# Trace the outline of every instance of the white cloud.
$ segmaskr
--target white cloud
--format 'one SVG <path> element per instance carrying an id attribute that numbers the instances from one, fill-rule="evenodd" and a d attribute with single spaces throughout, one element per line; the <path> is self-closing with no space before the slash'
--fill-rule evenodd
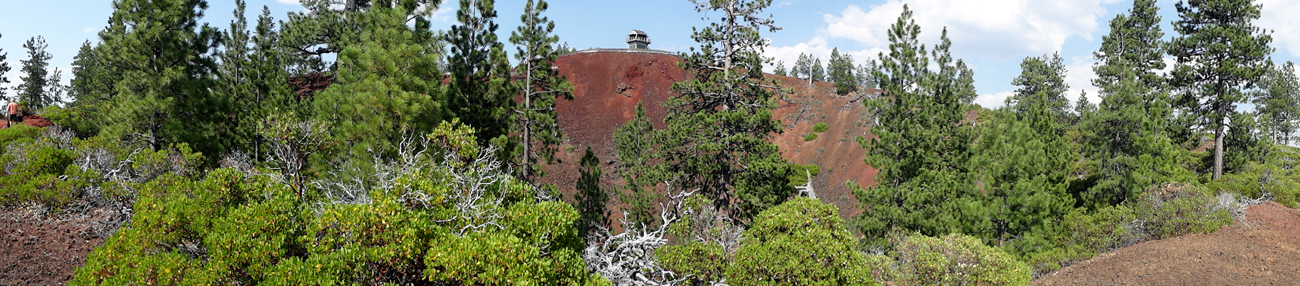
<path id="1" fill-rule="evenodd" d="M 857 6 L 849 6 L 839 15 L 825 15 L 824 19 L 828 25 L 825 32 L 828 37 L 850 39 L 870 47 L 883 47 L 887 45 L 887 28 L 896 21 L 905 3 L 914 11 L 914 19 L 922 28 L 923 41 L 931 43 L 940 36 L 940 31 L 946 27 L 954 44 L 954 53 L 960 57 L 969 56 L 979 56 L 1002 60 L 1015 59 L 1025 55 L 1039 55 L 1060 50 L 1068 37 L 1081 36 L 1090 40 L 1098 25 L 1098 18 L 1106 14 L 1102 4 L 1117 0 L 1080 0 L 1060 1 L 1004 0 L 973 1 L 955 0 L 889 0 L 883 4 L 871 7 L 865 11 Z"/>
<path id="2" fill-rule="evenodd" d="M 995 109 L 1001 107 L 1005 104 L 1005 100 L 1009 97 L 1013 95 L 1014 92 L 1008 91 L 1006 92 L 997 93 L 991 94 L 983 94 L 978 96 L 974 99 L 974 103 L 978 104 L 983 107 L 991 109 Z"/>
<path id="3" fill-rule="evenodd" d="M 823 65 L 828 64 L 830 56 L 834 48 L 828 45 L 824 36 L 816 36 L 807 42 L 797 44 L 793 46 L 777 47 L 769 47 L 765 49 L 764 56 L 773 58 L 773 66 L 776 61 L 781 61 L 787 69 L 793 66 L 800 54 L 808 54 L 820 59 Z M 841 49 L 840 53 L 849 55 L 853 59 L 855 64 L 859 64 L 863 63 L 868 59 L 873 59 L 877 57 L 880 52 L 886 51 L 880 48 L 870 48 L 856 51 Z M 771 72 L 773 68 L 769 66 L 764 70 Z"/>
<path id="4" fill-rule="evenodd" d="M 1081 91 L 1086 91 L 1089 101 L 1095 104 L 1100 102 L 1098 89 L 1092 85 L 1092 80 L 1096 78 L 1095 72 L 1092 69 L 1094 61 L 1087 57 L 1078 57 L 1070 60 L 1070 63 L 1066 64 L 1067 73 L 1065 79 L 1070 88 L 1065 96 L 1073 105 Z"/>
<path id="5" fill-rule="evenodd" d="M 298 0 L 276 0 L 276 2 L 283 4 L 289 4 L 296 5 L 300 4 L 300 1 Z"/>
<path id="6" fill-rule="evenodd" d="M 89 33 L 94 32 L 99 30 L 99 28 L 91 27 L 87 27 L 83 29 L 83 33 Z"/>
<path id="7" fill-rule="evenodd" d="M 1300 17 L 1294 17 L 1294 11 L 1300 11 L 1300 1 L 1288 0 L 1262 0 L 1258 2 L 1263 6 L 1261 18 L 1256 23 L 1262 28 L 1272 30 L 1274 41 L 1274 45 L 1278 47 L 1280 51 L 1285 51 L 1294 56 L 1300 57 Z"/>
<path id="8" fill-rule="evenodd" d="M 455 3 L 445 3 L 450 1 L 444 1 L 438 8 L 436 11 L 434 11 L 430 18 L 436 21 L 445 22 L 449 22 L 455 19 L 451 19 L 455 14 L 458 7 Z"/>

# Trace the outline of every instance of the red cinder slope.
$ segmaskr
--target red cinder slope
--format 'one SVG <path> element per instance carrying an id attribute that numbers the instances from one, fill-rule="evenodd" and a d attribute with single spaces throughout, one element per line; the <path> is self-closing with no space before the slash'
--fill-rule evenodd
<path id="1" fill-rule="evenodd" d="M 617 157 L 610 137 L 613 132 L 634 117 L 636 103 L 643 102 L 650 119 L 661 129 L 666 111 L 660 104 L 676 94 L 671 89 L 672 84 L 691 76 L 675 64 L 681 59 L 671 54 L 622 50 L 599 50 L 581 52 L 560 57 L 556 62 L 557 69 L 574 85 L 574 100 L 557 102 L 559 122 L 568 139 L 557 156 L 561 163 L 546 166 L 547 175 L 545 181 L 555 184 L 566 194 L 566 199 L 571 200 L 579 173 L 579 160 L 588 145 L 602 159 L 602 184 L 612 193 L 621 182 L 611 164 Z M 866 136 L 866 112 L 860 101 L 850 102 L 855 96 L 836 96 L 831 84 L 818 82 L 811 86 L 795 78 L 770 76 L 795 92 L 786 95 L 774 114 L 786 131 L 773 137 L 772 141 L 780 146 L 784 158 L 800 164 L 818 163 L 823 172 L 814 178 L 814 185 L 823 201 L 837 205 L 846 219 L 858 213 L 852 196 L 843 182 L 852 181 L 868 184 L 877 172 L 863 162 L 865 151 L 853 140 L 858 136 Z M 803 138 L 816 122 L 826 122 L 830 128 L 815 140 L 805 142 Z"/>

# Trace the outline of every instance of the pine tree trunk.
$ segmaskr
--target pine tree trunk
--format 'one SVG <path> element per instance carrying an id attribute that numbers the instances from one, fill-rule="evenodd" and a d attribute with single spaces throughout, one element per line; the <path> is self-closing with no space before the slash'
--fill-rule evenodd
<path id="1" fill-rule="evenodd" d="M 1217 180 L 1222 176 L 1224 166 L 1223 163 L 1223 149 L 1225 133 L 1224 130 L 1225 125 L 1221 119 L 1217 124 L 1215 133 L 1214 154 L 1214 158 L 1213 175 L 1212 179 Z"/>

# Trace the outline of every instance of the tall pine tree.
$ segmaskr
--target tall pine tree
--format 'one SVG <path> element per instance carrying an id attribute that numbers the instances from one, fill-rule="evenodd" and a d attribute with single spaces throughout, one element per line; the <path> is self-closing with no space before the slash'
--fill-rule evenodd
<path id="1" fill-rule="evenodd" d="M 1066 97 L 1069 87 L 1065 82 L 1066 70 L 1059 53 L 1038 57 L 1027 57 L 1021 62 L 1022 73 L 1012 80 L 1012 84 L 1017 86 L 1015 93 L 1007 99 L 1008 105 L 1014 107 L 1014 111 L 1021 114 L 1029 112 L 1029 108 L 1040 106 L 1046 108 L 1060 123 L 1064 123 L 1068 116 L 1069 99 Z"/>
<path id="2" fill-rule="evenodd" d="M 1258 123 L 1261 128 L 1267 135 L 1270 141 L 1286 145 L 1294 142 L 1296 129 L 1300 129 L 1300 80 L 1297 76 L 1294 62 L 1289 61 L 1282 65 L 1277 65 L 1267 73 L 1253 101 L 1260 116 Z"/>
<path id="3" fill-rule="evenodd" d="M 338 82 L 321 92 L 313 102 L 316 118 L 333 123 L 334 135 L 351 148 L 352 155 L 362 158 L 373 156 L 393 156 L 404 136 L 429 132 L 447 117 L 445 96 L 439 84 L 443 77 L 436 64 L 439 51 L 432 49 L 418 27 L 408 26 L 405 8 L 374 8 L 358 14 L 357 21 L 365 27 L 357 43 L 344 49 L 339 58 Z"/>
<path id="4" fill-rule="evenodd" d="M 784 202 L 794 192 L 787 179 L 788 163 L 781 157 L 775 144 L 766 140 L 782 130 L 771 114 L 776 105 L 775 81 L 766 81 L 760 69 L 766 60 L 761 54 L 766 42 L 760 35 L 761 30 L 778 31 L 771 19 L 759 14 L 771 4 L 771 0 L 720 0 L 710 1 L 694 0 L 698 12 L 720 12 L 719 19 L 694 33 L 692 37 L 701 46 L 682 56 L 684 68 L 695 75 L 691 79 L 675 83 L 672 89 L 682 95 L 671 99 L 664 104 L 670 111 L 664 120 L 668 126 L 661 140 L 663 159 L 671 173 L 681 175 L 681 184 L 673 186 L 685 189 L 697 189 L 738 223 L 745 223 L 761 211 Z"/>
<path id="5" fill-rule="evenodd" d="M 509 41 L 517 47 L 516 58 L 519 62 L 515 70 L 523 75 L 520 84 L 520 102 L 513 107 L 515 121 L 512 125 L 513 134 L 517 134 L 520 145 L 518 164 L 519 178 L 535 184 L 544 174 L 539 163 L 549 163 L 553 161 L 557 147 L 565 138 L 559 126 L 555 107 L 557 99 L 572 100 L 572 87 L 557 69 L 553 69 L 554 62 L 559 55 L 554 46 L 560 40 L 553 33 L 554 23 L 540 14 L 546 11 L 548 4 L 542 0 L 530 0 L 526 3 L 524 13 L 521 17 L 521 26 L 512 35 Z"/>
<path id="6" fill-rule="evenodd" d="M 11 68 L 6 60 L 7 60 L 7 53 L 3 53 L 3 49 L 0 49 L 0 98 L 6 98 L 6 95 L 8 87 L 4 86 L 10 82 L 5 74 L 11 70 Z M 0 38 L 3 38 L 3 34 L 0 34 Z"/>
<path id="7" fill-rule="evenodd" d="M 115 95 L 112 99 L 111 108 L 106 108 L 108 122 L 104 128 L 111 136 L 133 142 L 141 142 L 156 150 L 174 143 L 188 143 L 196 150 L 217 159 L 225 148 L 216 137 L 216 125 L 228 112 L 227 103 L 212 96 L 214 64 L 212 52 L 219 40 L 219 32 L 205 25 L 201 27 L 198 22 L 207 6 L 207 2 L 202 0 L 114 0 L 114 11 L 108 25 L 100 34 L 102 50 L 96 51 L 96 56 L 101 57 L 110 73 L 120 75 L 120 80 L 114 84 Z"/>
<path id="8" fill-rule="evenodd" d="M 49 73 L 47 69 L 52 55 L 47 51 L 48 45 L 43 37 L 39 36 L 30 39 L 21 46 L 27 50 L 28 56 L 28 60 L 22 60 L 21 75 L 20 77 L 24 82 L 17 87 L 18 94 L 14 101 L 25 101 L 32 110 L 37 110 L 54 103 L 58 100 L 50 96 L 46 93 L 49 77 Z"/>
<path id="9" fill-rule="evenodd" d="M 1178 63 L 1172 73 L 1172 83 L 1183 91 L 1182 107 L 1200 119 L 1200 125 L 1214 133 L 1213 169 L 1213 179 L 1221 178 L 1224 168 L 1224 151 L 1228 122 L 1236 111 L 1237 104 L 1246 102 L 1245 91 L 1254 87 L 1267 70 L 1267 59 L 1273 50 L 1269 45 L 1272 41 L 1272 36 L 1252 23 L 1261 16 L 1261 5 L 1248 0 L 1185 0 L 1175 4 L 1180 18 L 1173 23 L 1174 29 L 1180 34 L 1169 43 L 1168 52 Z"/>
<path id="10" fill-rule="evenodd" d="M 450 108 L 453 115 L 476 130 L 476 137 L 481 145 L 495 144 L 502 148 L 503 153 L 513 153 L 516 142 L 509 142 L 505 136 L 509 132 L 514 119 L 514 97 L 517 93 L 514 85 L 510 82 L 511 72 L 504 45 L 499 42 L 496 33 L 498 26 L 494 21 L 497 16 L 494 6 L 494 0 L 461 0 L 457 15 L 458 23 L 452 26 L 447 38 L 451 47 L 451 54 L 449 58 L 449 70 L 451 77 L 449 90 Z M 503 154 L 507 158 L 514 156 L 510 154 Z"/>
<path id="11" fill-rule="evenodd" d="M 1158 11 L 1154 0 L 1137 0 L 1127 14 L 1118 15 L 1110 22 L 1111 32 L 1103 38 L 1101 48 L 1093 54 L 1098 63 L 1093 68 L 1098 77 L 1093 82 L 1100 90 L 1101 101 L 1093 118 L 1083 123 L 1081 130 L 1087 130 L 1083 140 L 1088 158 L 1097 164 L 1090 174 L 1096 182 L 1079 195 L 1083 206 L 1096 207 L 1119 204 L 1133 198 L 1154 184 L 1176 179 L 1184 173 L 1175 160 L 1178 150 L 1168 135 L 1169 97 L 1162 79 L 1157 73 L 1166 66 L 1161 58 L 1162 50 Z"/>
<path id="12" fill-rule="evenodd" d="M 879 169 L 875 184 L 866 188 L 850 183 L 850 187 L 864 212 L 852 222 L 864 234 L 867 245 L 886 246 L 885 234 L 896 228 L 915 231 L 928 235 L 937 235 L 962 231 L 965 226 L 981 224 L 983 210 L 978 207 L 981 203 L 975 195 L 973 179 L 969 171 L 970 147 L 976 135 L 965 121 L 968 106 L 975 96 L 971 71 L 962 61 L 953 59 L 949 52 L 951 45 L 945 28 L 940 43 L 930 54 L 919 40 L 920 28 L 912 18 L 912 11 L 905 6 L 901 15 L 889 29 L 889 53 L 879 54 L 881 66 L 874 76 L 880 80 L 884 94 L 868 103 L 869 108 L 877 111 L 878 124 L 870 131 L 877 137 L 863 144 L 868 150 L 867 163 Z"/>

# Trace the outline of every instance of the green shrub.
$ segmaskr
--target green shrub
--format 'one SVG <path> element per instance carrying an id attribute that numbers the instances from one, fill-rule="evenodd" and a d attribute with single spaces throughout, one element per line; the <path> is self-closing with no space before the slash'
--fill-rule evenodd
<path id="1" fill-rule="evenodd" d="M 343 178 L 345 183 L 356 179 L 384 187 L 345 186 L 347 190 L 365 192 L 360 200 L 314 201 L 309 199 L 339 194 L 334 189 L 316 190 L 305 200 L 288 185 L 265 174 L 247 174 L 231 169 L 218 169 L 199 176 L 197 171 L 183 177 L 188 165 L 163 162 L 200 161 L 198 155 L 141 152 L 135 162 L 143 173 L 168 169 L 145 184 L 120 187 L 137 190 L 132 223 L 116 232 L 103 246 L 93 251 L 73 278 L 72 285 L 103 284 L 123 285 L 154 284 L 227 285 L 232 284 L 304 285 L 362 284 L 545 285 L 607 284 L 587 272 L 581 256 L 583 245 L 574 225 L 579 213 L 566 203 L 538 201 L 532 197 L 536 189 L 486 168 L 497 165 L 459 158 L 433 163 L 435 159 L 443 159 L 441 152 L 381 177 L 364 171 L 362 177 Z M 440 133 L 445 142 L 474 142 L 452 134 Z M 466 183 L 482 190 L 471 198 L 457 198 L 468 193 Z M 481 176 L 484 180 L 461 181 L 452 177 Z M 371 162 L 371 166 L 390 166 L 383 162 Z M 457 153 L 463 149 L 450 147 L 446 152 Z M 335 186 L 327 183 L 313 186 Z"/>
<path id="2" fill-rule="evenodd" d="M 827 123 L 821 122 L 819 122 L 814 124 L 813 129 L 814 132 L 819 133 L 825 132 L 827 131 L 829 127 Z"/>
<path id="3" fill-rule="evenodd" d="M 814 133 L 810 133 L 805 136 L 804 137 L 805 142 L 812 141 L 818 138 L 818 134 Z"/>
<path id="4" fill-rule="evenodd" d="M 93 137 L 99 133 L 100 127 L 103 121 L 97 117 L 102 116 L 98 113 L 94 112 L 88 112 L 88 106 L 69 107 L 65 108 L 54 105 L 52 105 L 45 108 L 41 111 L 41 115 L 56 125 L 70 129 L 76 133 L 78 137 L 85 138 Z"/>
<path id="5" fill-rule="evenodd" d="M 727 282 L 737 285 L 875 285 L 875 279 L 870 276 L 864 255 L 856 250 L 856 240 L 848 231 L 835 206 L 822 203 L 816 200 L 800 197 L 764 211 L 757 216 L 735 253 L 733 263 L 727 269 Z"/>
<path id="6" fill-rule="evenodd" d="M 898 275 L 894 281 L 900 285 L 1029 285 L 1030 279 L 1029 267 L 1003 251 L 984 245 L 978 238 L 957 234 L 951 234 L 940 238 L 934 238 L 921 235 L 911 235 L 896 244 L 891 256 L 897 263 Z"/>
<path id="7" fill-rule="evenodd" d="M 1205 183 L 1207 188 L 1212 191 L 1224 191 L 1252 198 L 1269 197 L 1280 204 L 1294 208 L 1300 208 L 1300 148 L 1278 145 L 1273 150 L 1265 164 L 1250 163 L 1239 172 L 1226 174 L 1218 180 L 1209 181 Z"/>
<path id="8" fill-rule="evenodd" d="M 1135 216 L 1143 222 L 1136 227 L 1143 230 L 1150 239 L 1165 239 L 1193 233 L 1208 233 L 1216 231 L 1223 226 L 1232 223 L 1232 210 L 1224 208 L 1214 194 L 1210 191 L 1203 187 L 1193 185 L 1171 184 L 1157 189 L 1150 193 L 1134 207 Z"/>
<path id="9" fill-rule="evenodd" d="M 1232 222 L 1231 206 L 1223 206 L 1217 197 L 1208 189 L 1197 185 L 1179 184 L 1169 184 L 1149 190 L 1141 198 L 1119 206 L 1108 206 L 1090 211 L 1084 208 L 1075 209 L 1058 222 L 1042 229 L 1036 229 L 1003 247 L 1007 251 L 1019 257 L 1033 267 L 1034 273 L 1039 274 L 1055 270 L 1074 262 L 1087 259 L 1095 255 L 1149 240 L 1170 238 L 1188 234 L 1213 232 Z"/>
<path id="10" fill-rule="evenodd" d="M 0 152 L 6 152 L 11 145 L 31 142 L 40 135 L 42 129 L 20 124 L 8 128 L 0 129 Z"/>

